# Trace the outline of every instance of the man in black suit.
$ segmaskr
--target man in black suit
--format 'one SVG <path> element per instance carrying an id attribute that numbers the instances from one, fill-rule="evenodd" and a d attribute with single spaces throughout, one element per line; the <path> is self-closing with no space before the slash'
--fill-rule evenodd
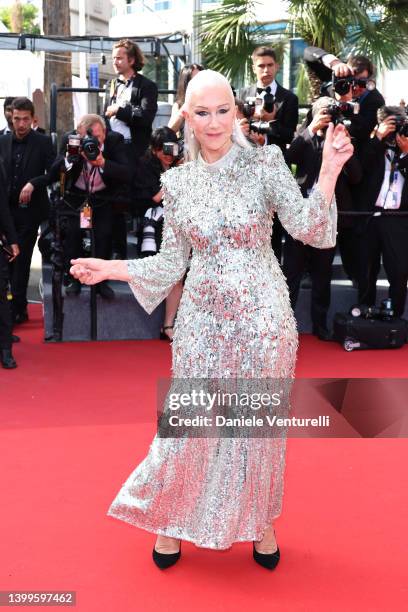
<path id="1" fill-rule="evenodd" d="M 28 319 L 27 308 L 27 289 L 29 278 L 32 254 L 36 242 L 39 226 L 42 221 L 48 218 L 49 212 L 49 202 L 46 189 L 45 174 L 49 169 L 55 156 L 50 138 L 32 130 L 31 126 L 34 114 L 34 105 L 28 98 L 15 98 L 12 105 L 12 114 L 13 132 L 0 136 L 0 155 L 3 159 L 6 173 L 10 207 L 17 234 L 20 254 L 12 266 L 11 288 L 13 297 L 12 304 L 14 323 L 21 323 Z"/>
<path id="2" fill-rule="evenodd" d="M 107 133 L 104 120 L 99 115 L 89 114 L 83 116 L 78 123 L 77 132 L 80 137 L 86 136 L 88 129 L 97 140 L 100 151 L 98 157 L 94 160 L 87 159 L 84 152 L 71 158 L 67 149 L 69 135 L 65 135 L 61 147 L 61 154 L 55 161 L 46 178 L 49 185 L 60 180 L 62 171 L 65 175 L 65 200 L 67 204 L 60 212 L 64 219 L 64 263 L 67 274 L 70 267 L 70 260 L 79 256 L 81 252 L 82 238 L 80 223 L 80 212 L 86 202 L 90 204 L 95 243 L 95 257 L 109 259 L 111 255 L 113 204 L 114 196 L 127 189 L 129 181 L 129 168 L 122 135 L 113 131 Z M 97 285 L 97 291 L 105 300 L 114 298 L 114 291 L 104 282 Z M 65 290 L 68 295 L 79 295 L 82 285 L 73 277 Z"/>
<path id="3" fill-rule="evenodd" d="M 8 279 L 9 279 L 8 262 L 12 261 L 19 255 L 19 249 L 17 243 L 17 236 L 8 204 L 6 176 L 2 160 L 0 160 L 0 238 L 4 236 L 8 244 L 10 251 L 9 257 L 6 257 L 6 252 L 0 245 L 0 358 L 3 368 L 12 369 L 17 366 L 12 354 L 12 319 L 10 307 L 7 297 Z"/>
<path id="4" fill-rule="evenodd" d="M 0 130 L 0 135 L 6 134 L 11 132 L 13 131 L 12 118 L 12 104 L 15 98 L 16 97 L 9 96 L 5 98 L 4 103 L 4 116 L 6 120 L 7 124 L 5 128 Z"/>
<path id="5" fill-rule="evenodd" d="M 300 284 L 306 266 L 308 262 L 312 280 L 311 313 L 313 329 L 313 334 L 322 340 L 330 340 L 330 334 L 327 324 L 327 314 L 330 306 L 332 266 L 336 248 L 318 249 L 287 236 L 285 240 L 283 271 L 287 279 L 292 308 L 296 307 Z M 325 133 L 331 119 L 327 109 L 333 101 L 328 97 L 322 97 L 315 102 L 312 109 L 313 116 L 312 123 L 300 134 L 296 137 L 284 155 L 288 164 L 296 164 L 296 178 L 304 197 L 308 197 L 318 180 L 322 161 L 322 152 L 324 143 Z M 359 182 L 362 176 L 361 166 L 355 154 L 346 163 L 336 183 L 335 193 L 338 210 L 351 210 L 352 204 L 350 185 Z M 343 222 L 340 215 L 338 226 L 340 234 L 347 221 Z"/>
<path id="6" fill-rule="evenodd" d="M 253 70 L 257 79 L 257 83 L 241 90 L 239 95 L 240 99 L 244 101 L 249 97 L 264 98 L 266 92 L 273 95 L 275 99 L 274 111 L 270 112 L 266 112 L 260 104 L 260 111 L 254 115 L 254 119 L 258 119 L 264 121 L 273 122 L 273 134 L 267 136 L 267 144 L 276 144 L 284 151 L 287 145 L 291 143 L 297 126 L 298 118 L 298 101 L 297 96 L 290 91 L 281 86 L 274 78 L 279 70 L 279 66 L 274 50 L 268 47 L 261 46 L 255 49 L 252 55 L 253 65 Z"/>
<path id="7" fill-rule="evenodd" d="M 385 106 L 377 110 L 378 124 L 373 137 L 366 144 L 360 155 L 364 171 L 364 177 L 359 190 L 358 204 L 361 211 L 372 211 L 373 215 L 359 223 L 361 234 L 359 242 L 360 254 L 359 303 L 369 305 L 375 305 L 376 295 L 376 283 L 382 258 L 387 277 L 390 284 L 389 295 L 392 301 L 396 316 L 403 316 L 407 293 L 408 271 L 408 215 L 398 215 L 399 210 L 408 212 L 408 137 L 396 133 L 396 117 L 408 127 L 408 119 L 403 107 Z"/>
<path id="8" fill-rule="evenodd" d="M 304 51 L 304 59 L 307 65 L 323 82 L 327 82 L 331 81 L 333 71 L 336 77 L 346 77 L 352 75 L 358 79 L 367 80 L 373 79 L 375 70 L 371 61 L 366 56 L 351 56 L 345 65 L 339 58 L 321 49 L 314 47 L 307 47 Z M 368 139 L 377 121 L 376 115 L 378 108 L 385 104 L 384 98 L 379 91 L 375 88 L 371 91 L 364 87 L 358 86 L 354 86 L 351 91 L 352 99 L 360 103 L 359 113 L 351 117 L 350 134 L 355 140 L 355 144 L 359 147 L 363 145 Z M 307 125 L 312 120 L 309 114 Z"/>
<path id="9" fill-rule="evenodd" d="M 137 159 L 147 150 L 152 132 L 152 124 L 157 111 L 158 88 L 156 84 L 139 73 L 145 62 L 144 56 L 137 44 L 128 39 L 122 39 L 115 44 L 112 51 L 112 59 L 115 72 L 118 76 L 106 84 L 105 103 L 104 112 L 108 128 L 120 133 L 123 135 L 131 172 L 135 170 Z M 114 229 L 113 234 L 114 250 L 121 259 L 126 259 L 127 253 L 126 248 L 127 232 L 123 206 L 115 206 L 114 211 Z M 130 199 L 133 195 L 129 193 Z"/>
<path id="10" fill-rule="evenodd" d="M 275 79 L 279 66 L 274 50 L 268 47 L 263 46 L 255 48 L 252 55 L 253 69 L 257 82 L 249 87 L 240 90 L 239 96 L 244 102 L 248 98 L 264 98 L 266 94 L 273 94 L 275 101 L 273 112 L 268 112 L 259 104 L 260 110 L 254 115 L 253 119 L 271 122 L 272 134 L 267 136 L 267 144 L 277 144 L 284 153 L 287 145 L 291 143 L 297 126 L 298 118 L 298 100 L 297 96 L 280 85 Z M 279 262 L 281 262 L 283 229 L 277 216 L 275 216 L 272 243 L 274 252 Z"/>

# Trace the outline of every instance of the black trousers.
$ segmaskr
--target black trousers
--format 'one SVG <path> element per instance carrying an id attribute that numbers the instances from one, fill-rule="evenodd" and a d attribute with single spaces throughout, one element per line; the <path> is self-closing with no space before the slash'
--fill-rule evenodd
<path id="1" fill-rule="evenodd" d="M 358 262 L 359 256 L 357 247 L 358 241 L 358 237 L 353 227 L 345 227 L 343 228 L 339 227 L 338 232 L 337 241 L 344 271 L 347 277 L 351 280 L 357 280 L 358 276 Z"/>
<path id="2" fill-rule="evenodd" d="M 12 317 L 10 304 L 7 299 L 7 291 L 9 275 L 8 264 L 1 249 L 0 252 L 0 349 L 11 349 L 12 325 Z"/>
<path id="3" fill-rule="evenodd" d="M 13 295 L 12 306 L 13 313 L 16 314 L 23 312 L 27 306 L 27 291 L 30 274 L 31 261 L 34 248 L 37 238 L 40 221 L 33 218 L 29 211 L 24 208 L 14 206 L 11 209 L 17 236 L 20 253 L 11 266 L 11 290 Z"/>
<path id="4" fill-rule="evenodd" d="M 93 236 L 95 248 L 95 257 L 106 259 L 110 259 L 112 247 L 112 221 L 113 215 L 111 203 L 106 203 L 101 206 L 99 201 L 93 209 L 92 217 L 93 229 Z M 62 227 L 64 258 L 64 268 L 67 273 L 71 265 L 70 260 L 79 257 L 82 251 L 82 240 L 85 230 L 80 228 L 80 222 L 79 211 L 76 212 L 71 209 L 65 208 L 60 211 L 62 222 Z"/>
<path id="5" fill-rule="evenodd" d="M 291 236 L 287 236 L 285 241 L 284 252 L 283 272 L 287 279 L 292 308 L 295 309 L 299 293 L 300 283 L 307 263 L 310 271 L 312 281 L 311 308 L 311 316 L 313 327 L 313 331 L 323 330 L 327 330 L 327 315 L 330 305 L 331 289 L 332 265 L 336 248 L 321 249 L 315 248 L 309 245 L 305 245 L 301 242 L 293 239 Z"/>
<path id="6" fill-rule="evenodd" d="M 403 316 L 407 294 L 408 270 L 408 216 L 379 216 L 370 218 L 363 233 L 360 237 L 359 250 L 360 254 L 359 283 L 359 302 L 370 306 L 376 304 L 376 283 L 380 268 L 382 255 L 384 268 L 390 285 L 389 296 L 391 298 L 396 316 Z"/>

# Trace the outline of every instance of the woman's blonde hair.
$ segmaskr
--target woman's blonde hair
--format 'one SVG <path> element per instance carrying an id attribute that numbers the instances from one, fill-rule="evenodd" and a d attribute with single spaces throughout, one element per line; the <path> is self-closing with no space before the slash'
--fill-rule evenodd
<path id="1" fill-rule="evenodd" d="M 185 101 L 182 109 L 190 111 L 191 100 L 196 91 L 204 87 L 210 87 L 216 85 L 224 87 L 229 95 L 232 108 L 235 108 L 235 98 L 230 84 L 226 77 L 220 73 L 212 70 L 207 69 L 199 72 L 188 84 L 186 92 Z M 192 133 L 191 125 L 186 117 L 184 131 L 184 156 L 186 161 L 196 160 L 200 149 L 200 144 Z M 252 147 L 241 130 L 237 119 L 235 119 L 232 134 L 232 141 L 244 148 L 248 148 Z"/>

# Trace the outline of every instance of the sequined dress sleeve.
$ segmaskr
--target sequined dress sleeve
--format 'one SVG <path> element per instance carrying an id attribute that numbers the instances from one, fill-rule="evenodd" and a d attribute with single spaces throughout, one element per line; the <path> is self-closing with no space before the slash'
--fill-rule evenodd
<path id="1" fill-rule="evenodd" d="M 131 279 L 129 285 L 136 299 L 149 315 L 166 298 L 174 284 L 182 278 L 186 270 L 191 247 L 188 237 L 184 234 L 176 220 L 176 199 L 175 194 L 171 193 L 167 187 L 166 176 L 162 175 L 164 217 L 163 236 L 160 251 L 156 255 L 141 259 L 127 260 L 127 267 Z M 165 174 L 171 174 L 172 170 Z"/>
<path id="2" fill-rule="evenodd" d="M 286 163 L 279 147 L 272 145 L 260 148 L 261 172 L 265 196 L 267 200 L 276 211 L 282 224 L 288 233 L 295 239 L 317 248 L 330 248 L 336 246 L 337 220 L 337 208 L 334 195 L 329 205 L 321 189 L 316 185 L 308 198 L 304 198 L 296 181 Z"/>

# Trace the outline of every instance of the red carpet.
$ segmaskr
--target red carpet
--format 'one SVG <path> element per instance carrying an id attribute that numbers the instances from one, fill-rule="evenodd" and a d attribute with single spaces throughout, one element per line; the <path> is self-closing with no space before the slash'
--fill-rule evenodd
<path id="1" fill-rule="evenodd" d="M 282 557 L 277 570 L 271 573 L 253 563 L 250 543 L 236 544 L 228 551 L 208 551 L 183 541 L 181 561 L 167 572 L 160 572 L 150 558 L 155 536 L 106 516 L 107 507 L 128 475 L 143 458 L 154 434 L 156 378 L 169 375 L 170 345 L 159 341 L 47 344 L 42 343 L 41 308 L 30 307 L 31 320 L 17 330 L 23 341 L 13 349 L 19 366 L 15 371 L 0 370 L 1 400 L 1 527 L 0 590 L 76 590 L 78 610 L 85 612 L 240 611 L 244 609 L 317 612 L 405 610 L 407 598 L 406 527 L 408 492 L 404 484 L 408 453 L 406 439 L 289 439 L 283 515 L 275 522 Z M 406 377 L 408 373 L 408 347 L 395 351 L 346 353 L 340 346 L 305 336 L 301 342 L 298 364 L 298 376 L 333 377 Z"/>

